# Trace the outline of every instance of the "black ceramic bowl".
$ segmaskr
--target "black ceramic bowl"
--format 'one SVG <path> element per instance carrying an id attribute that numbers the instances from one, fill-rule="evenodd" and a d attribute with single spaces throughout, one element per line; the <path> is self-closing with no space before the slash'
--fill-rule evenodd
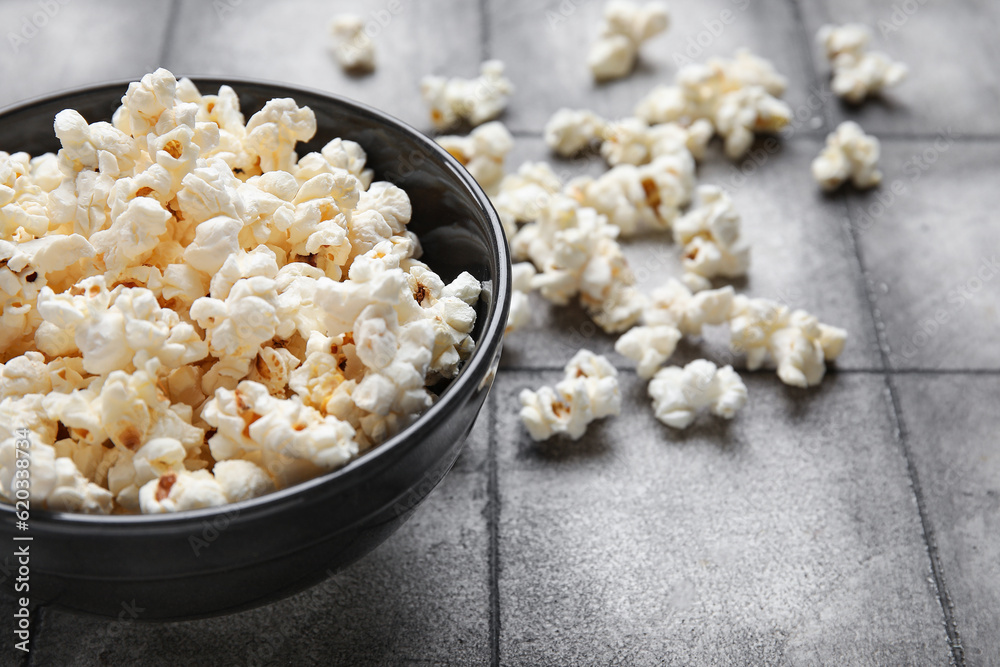
<path id="1" fill-rule="evenodd" d="M 143 609 L 140 620 L 194 618 L 256 606 L 308 587 L 366 554 L 392 534 L 452 467 L 491 386 L 499 357 L 510 297 L 509 259 L 501 225 L 485 194 L 461 166 L 430 139 L 397 120 L 356 102 L 313 90 L 239 79 L 193 78 L 202 93 L 213 93 L 224 83 L 235 88 L 247 118 L 274 97 L 291 97 L 315 111 L 318 127 L 316 137 L 297 152 L 317 150 L 335 136 L 359 142 L 377 179 L 392 181 L 408 192 L 414 209 L 410 229 L 421 237 L 425 261 L 447 280 L 466 270 L 483 282 L 474 333 L 477 349 L 432 408 L 402 433 L 336 471 L 280 492 L 220 508 L 157 516 L 93 516 L 33 511 L 30 518 L 30 545 L 30 601 L 106 616 L 118 616 L 125 604 Z M 88 121 L 109 120 L 126 89 L 126 81 L 66 92 L 0 111 L 0 151 L 40 153 L 59 149 L 53 130 L 53 115 L 66 108 L 79 110 Z M 15 532 L 13 508 L 0 503 L 0 542 L 7 555 Z M 9 575 L 3 585 L 10 591 L 16 578 Z"/>

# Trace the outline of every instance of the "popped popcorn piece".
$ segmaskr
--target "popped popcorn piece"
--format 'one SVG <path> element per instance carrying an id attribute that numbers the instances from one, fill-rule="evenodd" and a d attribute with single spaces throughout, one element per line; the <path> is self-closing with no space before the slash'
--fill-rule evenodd
<path id="1" fill-rule="evenodd" d="M 512 298 L 505 331 L 505 335 L 524 328 L 531 322 L 532 311 L 530 305 L 529 294 L 532 290 L 531 282 L 537 272 L 529 261 L 512 264 Z"/>
<path id="2" fill-rule="evenodd" d="M 567 183 L 566 192 L 583 206 L 590 207 L 607 217 L 609 223 L 619 228 L 624 237 L 648 231 L 669 230 L 680 214 L 680 209 L 690 202 L 695 180 L 693 159 L 686 153 L 658 157 L 653 162 L 636 167 L 631 164 L 619 164 L 595 179 L 584 175 Z"/>
<path id="3" fill-rule="evenodd" d="M 273 481 L 262 468 L 250 461 L 234 459 L 217 462 L 213 470 L 214 477 L 221 487 L 229 502 L 235 502 L 265 495 L 274 491 L 275 486 Z"/>
<path id="4" fill-rule="evenodd" d="M 591 47 L 588 58 L 588 64 L 595 79 L 601 81 L 620 78 L 630 73 L 634 67 L 641 44 L 652 37 L 667 30 L 669 23 L 669 14 L 665 5 L 659 2 L 651 2 L 641 6 L 628 0 L 611 0 L 605 6 L 604 16 L 599 39 Z"/>
<path id="5" fill-rule="evenodd" d="M 689 288 L 696 291 L 709 288 L 711 277 L 737 277 L 745 274 L 749 265 L 749 247 L 741 241 L 740 218 L 728 194 L 717 186 L 704 185 L 697 188 L 699 205 L 674 223 L 674 240 L 683 246 L 683 265 L 685 273 L 682 279 Z"/>
<path id="6" fill-rule="evenodd" d="M 545 440 L 557 434 L 564 434 L 575 441 L 582 437 L 591 421 L 605 417 L 620 414 L 621 399 L 616 370 L 606 359 L 587 350 L 579 350 L 564 368 L 564 377 L 553 387 L 544 386 L 536 391 L 525 389 L 518 395 L 521 406 L 520 416 L 534 441 Z"/>
<path id="7" fill-rule="evenodd" d="M 463 165 L 490 196 L 494 195 L 504 175 L 504 161 L 513 146 L 513 138 L 503 124 L 497 120 L 476 127 L 467 137 L 455 136 L 442 136 L 435 140 Z"/>
<path id="8" fill-rule="evenodd" d="M 716 132 L 724 138 L 726 155 L 732 159 L 739 159 L 749 148 L 757 132 L 776 133 L 791 121 L 792 113 L 788 105 L 779 99 L 788 83 L 768 61 L 741 48 L 732 59 L 710 58 L 705 64 L 687 64 L 678 72 L 676 85 L 656 87 L 636 105 L 635 115 L 650 124 L 674 122 L 688 127 L 701 118 L 710 121 Z"/>
<path id="9" fill-rule="evenodd" d="M 481 64 L 479 77 L 475 79 L 446 78 L 439 76 L 425 76 L 421 83 L 421 96 L 430 108 L 430 118 L 436 130 L 446 130 L 463 120 L 475 127 L 487 121 L 497 118 L 505 108 L 509 97 L 514 91 L 513 84 L 503 76 L 504 65 L 500 60 L 489 60 Z"/>
<path id="10" fill-rule="evenodd" d="M 55 482 L 54 486 L 47 495 L 40 498 L 45 508 L 52 511 L 75 512 L 90 514 L 110 514 L 112 507 L 112 496 L 110 492 L 87 479 L 77 468 L 72 459 L 60 457 L 54 459 Z M 32 446 L 32 468 L 36 465 L 35 451 L 46 445 Z"/>
<path id="11" fill-rule="evenodd" d="M 140 489 L 138 499 L 142 513 L 147 514 L 170 513 L 225 505 L 229 501 L 222 488 L 209 471 L 201 470 L 192 472 L 184 471 L 170 472 L 157 479 L 145 483 Z"/>
<path id="12" fill-rule="evenodd" d="M 754 370 L 762 366 L 769 355 L 775 361 L 779 378 L 786 384 L 802 387 L 817 385 L 822 379 L 826 369 L 824 361 L 833 361 L 841 352 L 848 336 L 846 330 L 819 323 L 817 318 L 801 310 L 792 311 L 785 305 L 764 299 L 751 299 L 739 294 L 733 299 L 731 321 L 731 346 L 734 352 L 746 352 L 748 369 Z"/>
<path id="13" fill-rule="evenodd" d="M 737 373 L 729 366 L 718 368 L 711 362 L 703 359 L 693 361 L 682 368 L 675 366 L 664 368 L 654 375 L 648 386 L 648 392 L 653 401 L 655 415 L 658 420 L 672 428 L 685 429 L 693 422 L 700 410 L 707 408 L 715 415 L 731 420 L 737 411 L 745 405 L 748 391 Z"/>
<path id="14" fill-rule="evenodd" d="M 277 170 L 290 171 L 297 157 L 294 148 L 297 141 L 308 141 L 316 134 L 316 116 L 309 107 L 299 107 L 291 98 L 277 98 L 267 102 L 262 109 L 250 117 L 246 125 L 246 143 L 260 158 L 260 167 L 265 172 Z"/>
<path id="15" fill-rule="evenodd" d="M 637 363 L 637 374 L 644 379 L 649 379 L 672 355 L 682 336 L 699 336 L 705 324 L 716 325 L 728 323 L 734 292 L 731 286 L 715 290 L 706 290 L 694 294 L 678 280 L 670 279 L 666 284 L 654 291 L 642 314 L 642 326 L 633 327 L 619 338 L 615 345 L 616 351 Z"/>
<path id="16" fill-rule="evenodd" d="M 852 103 L 857 104 L 862 102 L 869 96 L 880 93 L 884 88 L 895 86 L 907 76 L 908 68 L 904 64 L 892 61 L 885 53 L 866 50 L 872 34 L 866 26 L 858 24 L 848 24 L 840 26 L 826 25 L 817 32 L 817 39 L 823 47 L 827 58 L 831 63 L 833 71 L 831 87 L 834 93 Z"/>
<path id="17" fill-rule="evenodd" d="M 880 142 L 876 137 L 866 134 L 858 124 L 852 121 L 845 121 L 839 125 L 835 131 L 828 135 L 825 146 L 811 165 L 813 177 L 825 191 L 832 191 L 849 179 L 856 188 L 863 189 L 877 186 L 881 181 L 882 175 L 877 166 L 880 153 Z"/>
<path id="18" fill-rule="evenodd" d="M 565 157 L 572 157 L 582 152 L 596 142 L 601 140 L 606 122 L 594 113 L 587 110 L 574 110 L 566 108 L 561 108 L 553 114 L 544 129 L 544 136 L 546 143 L 550 149 Z"/>
<path id="19" fill-rule="evenodd" d="M 330 26 L 330 31 L 335 40 L 332 50 L 339 64 L 347 72 L 370 72 L 374 70 L 375 64 L 375 53 L 374 44 L 371 38 L 364 29 L 364 22 L 361 17 L 351 14 L 344 14 L 334 18 Z"/>
<path id="20" fill-rule="evenodd" d="M 551 196 L 559 192 L 563 183 L 546 162 L 524 162 L 515 173 L 509 174 L 501 181 L 497 194 L 492 198 L 508 239 L 512 239 L 517 231 L 518 223 L 533 222 L 548 204 Z"/>

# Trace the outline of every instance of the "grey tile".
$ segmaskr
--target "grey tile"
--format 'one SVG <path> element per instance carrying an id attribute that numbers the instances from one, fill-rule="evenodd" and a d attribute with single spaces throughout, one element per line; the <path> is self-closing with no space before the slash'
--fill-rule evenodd
<path id="1" fill-rule="evenodd" d="M 598 34 L 604 3 L 597 0 L 571 0 L 541 3 L 531 0 L 489 0 L 490 56 L 504 60 L 517 91 L 506 116 L 512 129 L 540 131 L 552 113 L 561 107 L 588 108 L 608 117 L 630 115 L 637 101 L 656 85 L 671 81 L 680 65 L 688 61 L 701 62 L 711 56 L 731 56 L 737 48 L 746 47 L 769 59 L 790 79 L 787 99 L 793 108 L 803 105 L 816 79 L 804 57 L 804 47 L 791 3 L 778 0 L 748 3 L 743 0 L 681 0 L 669 3 L 673 23 L 667 33 L 651 39 L 643 47 L 637 69 L 629 77 L 609 83 L 595 84 L 587 66 L 587 50 Z"/>
<path id="2" fill-rule="evenodd" d="M 796 136 L 768 154 L 760 143 L 758 152 L 739 165 L 731 165 L 718 155 L 710 156 L 699 169 L 699 183 L 715 183 L 730 191 L 743 220 L 743 234 L 751 247 L 751 265 L 748 278 L 733 282 L 738 292 L 773 299 L 816 314 L 824 322 L 846 328 L 851 338 L 837 365 L 848 369 L 874 369 L 882 367 L 863 281 L 847 227 L 846 214 L 841 201 L 823 196 L 809 174 L 809 163 L 820 149 L 820 140 Z M 502 363 L 507 367 L 551 368 L 563 365 L 575 351 L 585 346 L 598 353 L 613 354 L 614 336 L 602 333 L 579 307 L 554 307 L 533 294 L 535 309 L 531 327 L 507 337 Z M 668 278 L 682 275 L 679 250 L 665 233 L 627 240 L 623 246 L 642 289 L 651 290 Z M 596 157 L 567 161 L 552 158 L 541 139 L 519 138 L 508 162 L 508 171 L 514 171 L 523 160 L 551 160 L 557 173 L 564 177 L 584 173 L 600 173 L 604 163 Z M 685 343 L 678 349 L 675 364 L 703 356 L 741 366 L 742 358 L 733 359 L 728 350 L 728 333 L 725 327 L 709 327 L 702 342 Z M 616 356 L 614 363 L 627 367 L 630 362 Z"/>
<path id="3" fill-rule="evenodd" d="M 1000 135 L 1000 116 L 982 111 L 1000 106 L 1000 80 L 996 75 L 996 62 L 1000 61 L 1000 48 L 995 38 L 1000 16 L 993 2 L 980 3 L 975 0 L 956 0 L 945 2 L 882 0 L 818 0 L 804 3 L 804 15 L 818 66 L 825 83 L 829 76 L 829 67 L 813 37 L 822 24 L 864 23 L 873 30 L 873 46 L 910 67 L 909 78 L 879 99 L 871 99 L 860 107 L 833 103 L 835 120 L 855 119 L 869 132 L 879 134 L 934 134 L 947 128 L 969 133 Z M 994 21 L 984 12 L 984 5 L 990 5 Z"/>
<path id="4" fill-rule="evenodd" d="M 367 9 L 355 1 L 303 0 L 275 3 L 262 0 L 221 0 L 212 4 L 196 0 L 183 0 L 168 60 L 177 73 L 247 76 L 309 86 L 341 94 L 373 105 L 422 129 L 429 129 L 428 113 L 419 96 L 420 77 L 432 73 L 467 77 L 477 75 L 481 52 L 478 4 L 459 0 L 440 0 L 436 2 L 371 2 Z M 373 74 L 360 77 L 345 75 L 328 50 L 331 43 L 328 27 L 332 17 L 345 12 L 357 13 L 370 25 L 376 49 L 377 67 Z"/>
<path id="5" fill-rule="evenodd" d="M 833 376 L 813 393 L 789 389 L 772 378 L 748 377 L 750 404 L 732 423 L 705 418 L 685 432 L 672 431 L 656 422 L 644 396 L 645 385 L 630 374 L 622 376 L 623 416 L 599 424 L 579 442 L 532 443 L 517 418 L 516 395 L 521 388 L 555 380 L 557 373 L 503 373 L 497 398 L 499 435 L 501 652 L 505 664 L 949 664 L 947 640 L 906 466 L 895 438 L 882 378 L 866 374 Z"/>
<path id="6" fill-rule="evenodd" d="M 848 194 L 851 215 L 872 285 L 891 366 L 904 369 L 1000 369 L 1000 353 L 995 334 L 1000 322 L 1000 230 L 996 216 L 1000 201 L 996 184 L 1000 174 L 1000 142 L 954 141 L 943 139 L 936 144 L 932 141 L 892 141 L 883 143 L 881 163 L 885 181 L 878 191 Z"/>
<path id="7" fill-rule="evenodd" d="M 1000 664 L 1000 567 L 1000 463 L 996 434 L 1000 428 L 1000 417 L 995 408 L 1000 391 L 1000 376 L 945 375 L 941 376 L 903 375 L 895 379 L 910 448 L 918 471 L 927 512 L 935 535 L 947 589 L 953 606 L 953 613 L 968 665 L 995 665 Z"/>
<path id="8" fill-rule="evenodd" d="M 159 57 L 168 22 L 170 2 L 136 2 L 129 0 L 111 0 L 107 2 L 92 0 L 49 0 L 45 1 L 11 0 L 0 4 L 0 25 L 4 26 L 3 55 L 0 59 L 0 106 L 76 86 L 120 78 L 137 77 L 160 66 Z"/>
<path id="9" fill-rule="evenodd" d="M 216 619 L 155 625 L 123 624 L 46 611 L 34 664 L 84 665 L 99 664 L 135 664 L 152 665 L 211 664 L 215 665 L 328 664 L 370 665 L 427 663 L 463 665 L 489 662 L 487 533 L 483 510 L 487 499 L 485 474 L 451 472 L 406 525 L 370 555 L 324 583 L 293 597 L 256 610 Z"/>

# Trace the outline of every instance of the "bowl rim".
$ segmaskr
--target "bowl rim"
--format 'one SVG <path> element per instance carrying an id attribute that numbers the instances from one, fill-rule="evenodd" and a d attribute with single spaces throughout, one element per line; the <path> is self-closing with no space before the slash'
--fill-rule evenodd
<path id="1" fill-rule="evenodd" d="M 440 160 L 465 187 L 485 216 L 492 254 L 498 268 L 497 279 L 493 285 L 484 328 L 475 350 L 433 405 L 402 431 L 383 443 L 356 457 L 338 469 L 263 496 L 215 507 L 160 514 L 97 515 L 45 510 L 32 511 L 30 523 L 80 531 L 116 525 L 171 530 L 199 524 L 218 516 L 226 516 L 234 521 L 276 511 L 279 505 L 301 502 L 305 494 L 313 493 L 327 495 L 335 492 L 337 486 L 351 487 L 356 479 L 363 482 L 367 473 L 375 472 L 390 453 L 419 446 L 424 435 L 444 419 L 463 398 L 495 373 L 493 363 L 502 345 L 511 296 L 510 255 L 505 233 L 491 200 L 478 183 L 462 165 L 433 139 L 400 119 L 366 104 L 338 94 L 307 86 L 249 77 L 208 74 L 175 75 L 176 79 L 188 78 L 200 88 L 204 85 L 231 85 L 239 96 L 239 86 L 264 86 L 294 99 L 297 92 L 317 96 L 379 123 L 392 126 L 424 146 L 434 158 Z M 0 123 L 8 115 L 65 98 L 119 88 L 123 94 L 135 78 L 117 79 L 68 88 L 22 100 L 0 108 Z M 16 508 L 5 501 L 0 501 L 0 520 L 12 520 Z"/>

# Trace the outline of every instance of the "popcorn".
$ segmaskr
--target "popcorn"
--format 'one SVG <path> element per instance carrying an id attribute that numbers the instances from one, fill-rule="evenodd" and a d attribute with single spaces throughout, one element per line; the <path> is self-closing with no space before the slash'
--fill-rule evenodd
<path id="1" fill-rule="evenodd" d="M 564 378 L 553 387 L 544 386 L 536 391 L 525 389 L 518 395 L 521 406 L 520 416 L 534 441 L 545 440 L 557 434 L 564 434 L 575 441 L 583 436 L 589 423 L 597 419 L 620 414 L 621 400 L 616 369 L 603 357 L 586 350 L 580 350 L 570 361 L 564 369 Z"/>
<path id="2" fill-rule="evenodd" d="M 293 147 L 299 141 L 308 141 L 316 134 L 316 116 L 308 106 L 300 108 L 291 98 L 279 98 L 268 101 L 261 110 L 251 116 L 246 125 L 246 145 L 260 157 L 260 167 L 265 172 L 277 170 L 290 171 L 297 157 Z"/>
<path id="3" fill-rule="evenodd" d="M 550 197 L 561 190 L 562 182 L 546 162 L 526 162 L 521 165 L 516 173 L 509 174 L 501 181 L 497 195 L 491 196 L 508 238 L 513 239 L 519 223 L 534 221 L 548 204 Z"/>
<path id="4" fill-rule="evenodd" d="M 335 40 L 335 44 L 332 50 L 339 64 L 346 72 L 369 72 L 374 70 L 375 64 L 374 43 L 364 29 L 364 23 L 361 17 L 351 14 L 345 14 L 337 17 L 331 22 L 330 31 Z"/>
<path id="5" fill-rule="evenodd" d="M 314 113 L 288 99 L 271 100 L 245 123 L 235 91 L 224 86 L 214 95 L 202 95 L 192 83 L 160 69 L 131 85 L 111 123 L 89 123 L 71 109 L 56 115 L 59 155 L 0 154 L 0 496 L 11 499 L 16 471 L 13 424 L 29 429 L 33 450 L 32 499 L 46 509 L 94 513 L 183 511 L 256 497 L 320 475 L 398 433 L 437 399 L 430 387 L 454 375 L 476 347 L 472 335 L 481 284 L 466 272 L 447 284 L 420 260 L 420 241 L 407 228 L 413 211 L 407 193 L 389 182 L 375 182 L 360 144 L 338 138 L 299 159 L 294 148 L 317 131 Z M 457 140 L 471 170 L 490 189 L 499 184 L 511 138 L 497 122 Z M 501 104 L 510 90 L 498 63 L 486 63 L 483 80 L 460 89 L 461 112 L 474 118 Z M 478 83 L 493 85 L 483 98 Z"/>
<path id="6" fill-rule="evenodd" d="M 866 26 L 858 24 L 847 24 L 841 26 L 825 25 L 818 31 L 817 40 L 822 44 L 827 58 L 831 63 L 833 70 L 833 77 L 831 87 L 834 93 L 852 103 L 857 104 L 863 102 L 868 96 L 880 93 L 882 89 L 896 85 L 908 75 L 908 69 L 904 64 L 892 61 L 884 52 L 866 52 L 871 33 Z"/>
<path id="7" fill-rule="evenodd" d="M 452 136 L 437 137 L 436 141 L 465 167 L 489 195 L 493 195 L 504 176 L 504 163 L 506 156 L 513 146 L 513 138 L 501 122 L 494 121 L 482 125 L 473 130 L 468 137 Z"/>
<path id="8" fill-rule="evenodd" d="M 500 60 L 490 60 L 481 64 L 479 77 L 475 79 L 446 78 L 438 76 L 426 76 L 421 83 L 421 96 L 430 108 L 430 116 L 435 129 L 440 131 L 448 129 L 463 120 L 474 126 L 496 118 L 502 113 L 506 106 L 508 97 L 515 91 L 510 81 L 503 76 L 504 65 Z"/>
<path id="9" fill-rule="evenodd" d="M 683 265 L 686 273 L 683 278 L 686 285 L 695 291 L 710 288 L 710 279 L 717 276 L 734 277 L 745 275 L 749 265 L 749 249 L 740 239 L 740 218 L 727 194 L 718 186 L 704 185 L 697 188 L 700 204 L 678 220 L 674 226 L 674 238 L 676 243 L 683 245 Z"/>
<path id="10" fill-rule="evenodd" d="M 745 405 L 747 398 L 746 386 L 730 365 L 720 368 L 706 360 L 696 360 L 682 368 L 675 366 L 664 368 L 655 374 L 649 384 L 648 391 L 652 399 L 656 419 L 673 428 L 685 429 L 692 423 L 700 410 L 707 408 L 715 415 L 731 420 L 737 411 Z"/>
<path id="11" fill-rule="evenodd" d="M 779 379 L 786 384 L 802 387 L 813 386 L 821 381 L 825 373 L 825 361 L 832 361 L 841 353 L 847 337 L 847 332 L 839 328 L 819 323 L 817 318 L 801 310 L 791 311 L 787 306 L 764 299 L 751 299 L 739 294 L 733 299 L 731 321 L 731 346 L 733 351 L 747 353 L 747 369 L 754 370 L 762 366 L 769 355 L 775 362 Z"/>
<path id="12" fill-rule="evenodd" d="M 612 0 L 606 4 L 600 38 L 592 45 L 588 58 L 588 64 L 595 79 L 599 81 L 615 79 L 625 76 L 633 69 L 641 44 L 650 38 L 666 30 L 669 25 L 669 15 L 665 5 L 655 1 L 641 6 L 627 0 Z"/>
<path id="13" fill-rule="evenodd" d="M 567 184 L 566 192 L 583 206 L 591 207 L 608 218 L 609 223 L 619 228 L 623 236 L 631 236 L 645 231 L 669 229 L 680 213 L 680 209 L 689 202 L 694 186 L 694 163 L 689 154 L 659 157 L 651 163 L 637 167 L 630 164 L 619 164 L 595 179 L 588 177 L 580 177 Z"/>
<path id="14" fill-rule="evenodd" d="M 836 130 L 827 137 L 825 146 L 811 166 L 814 179 L 827 191 L 835 190 L 844 182 L 849 179 L 856 188 L 863 189 L 877 186 L 881 181 L 882 175 L 877 166 L 880 153 L 880 144 L 878 138 L 866 134 L 858 124 L 852 121 L 845 121 L 838 126 Z"/>
<path id="15" fill-rule="evenodd" d="M 565 157 L 572 157 L 582 152 L 595 142 L 600 140 L 603 135 L 606 122 L 591 111 L 561 108 L 549 120 L 544 129 L 544 136 L 546 143 L 550 149 Z"/>
<path id="16" fill-rule="evenodd" d="M 678 72 L 676 85 L 655 87 L 635 108 L 635 115 L 650 124 L 674 122 L 691 127 L 699 119 L 710 121 L 716 132 L 724 138 L 726 155 L 732 159 L 738 159 L 748 150 L 757 132 L 775 133 L 791 121 L 791 109 L 779 98 L 784 92 L 787 82 L 768 61 L 741 48 L 732 59 L 711 58 L 704 64 L 687 64 Z"/>
<path id="17" fill-rule="evenodd" d="M 672 355 L 682 335 L 696 336 L 701 334 L 703 326 L 707 324 L 715 325 L 728 323 L 734 292 L 731 286 L 715 290 L 706 290 L 693 294 L 679 281 L 670 278 L 665 285 L 655 290 L 642 315 L 643 326 L 633 327 L 616 341 L 615 348 L 618 353 L 636 362 L 638 375 L 644 379 L 649 379 Z"/>
<path id="18" fill-rule="evenodd" d="M 168 473 L 157 479 L 144 483 L 139 492 L 139 503 L 142 513 L 147 514 L 168 513 L 219 506 L 229 502 L 221 486 L 208 471 L 201 470 L 192 472 L 184 471 Z"/>
<path id="19" fill-rule="evenodd" d="M 533 265 L 529 262 L 521 262 L 512 265 L 512 298 L 505 331 L 505 335 L 524 328 L 530 323 L 532 313 L 528 294 L 532 290 L 531 283 L 537 273 Z"/>

